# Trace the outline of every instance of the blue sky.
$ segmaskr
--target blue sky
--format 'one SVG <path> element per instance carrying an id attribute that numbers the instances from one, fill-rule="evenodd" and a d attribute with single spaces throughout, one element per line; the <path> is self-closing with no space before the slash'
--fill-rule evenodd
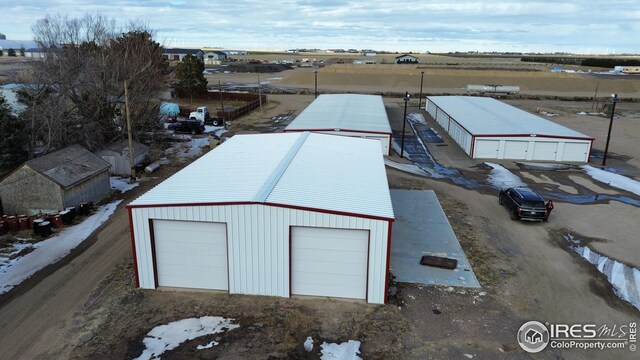
<path id="1" fill-rule="evenodd" d="M 157 31 L 157 40 L 168 46 L 216 47 L 250 49 L 331 48 L 367 48 L 396 51 L 521 51 L 595 53 L 640 53 L 640 4 L 639 0 L 603 1 L 580 0 L 572 1 L 512 1 L 476 0 L 450 1 L 304 0 L 242 0 L 228 1 L 206 0 L 142 0 L 134 1 L 112 0 L 0 0 L 0 31 L 10 39 L 26 40 L 31 38 L 31 25 L 46 14 L 65 14 L 71 16 L 80 16 L 86 12 L 99 12 L 123 24 L 132 19 L 142 19 Z"/>

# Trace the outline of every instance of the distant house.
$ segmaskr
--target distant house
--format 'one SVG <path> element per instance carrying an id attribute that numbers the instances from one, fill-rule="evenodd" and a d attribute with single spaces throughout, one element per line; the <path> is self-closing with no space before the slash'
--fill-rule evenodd
<path id="1" fill-rule="evenodd" d="M 174 61 L 182 61 L 187 55 L 191 55 L 196 57 L 203 62 L 203 57 L 204 53 L 201 49 L 195 49 L 173 48 L 169 49 L 165 48 L 162 55 L 165 60 Z"/>
<path id="2" fill-rule="evenodd" d="M 219 63 L 227 60 L 227 55 L 225 52 L 219 51 L 208 51 L 203 54 L 204 62 L 207 64 L 219 64 Z"/>
<path id="3" fill-rule="evenodd" d="M 46 55 L 45 52 L 38 48 L 30 48 L 25 50 L 25 58 L 39 59 L 43 59 Z"/>
<path id="4" fill-rule="evenodd" d="M 246 55 L 247 55 L 247 51 L 241 50 L 222 50 L 229 56 Z"/>
<path id="5" fill-rule="evenodd" d="M 26 85 L 18 84 L 7 84 L 5 85 L 0 85 L 0 96 L 4 97 L 8 104 L 11 110 L 14 115 L 19 115 L 27 107 L 18 101 L 17 91 L 24 87 Z"/>
<path id="6" fill-rule="evenodd" d="M 419 59 L 416 57 L 408 54 L 405 54 L 398 56 L 395 58 L 396 64 L 415 64 L 419 63 Z"/>
<path id="7" fill-rule="evenodd" d="M 81 203 L 90 201 L 97 202 L 110 193 L 111 189 L 108 171 L 110 167 L 108 163 L 79 145 L 73 145 L 66 148 L 26 162 L 0 181 L 0 200 L 5 214 L 32 214 L 40 212 L 50 212 L 73 206 L 77 206 Z"/>
<path id="8" fill-rule="evenodd" d="M 367 50 L 363 50 L 362 53 L 363 56 L 377 56 L 377 53 L 375 51 Z"/>
<path id="9" fill-rule="evenodd" d="M 109 173 L 113 175 L 130 176 L 131 174 L 129 151 L 129 145 L 127 140 L 122 140 L 122 141 L 109 145 L 102 149 L 95 152 L 95 154 L 110 164 Z M 149 147 L 143 144 L 133 141 L 134 155 L 134 162 L 135 166 L 142 165 L 148 156 L 149 154 Z"/>

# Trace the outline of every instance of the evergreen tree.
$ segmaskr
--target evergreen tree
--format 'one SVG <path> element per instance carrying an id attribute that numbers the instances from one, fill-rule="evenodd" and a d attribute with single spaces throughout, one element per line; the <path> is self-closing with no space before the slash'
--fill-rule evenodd
<path id="1" fill-rule="evenodd" d="M 8 50 L 8 56 L 12 57 L 16 57 L 17 56 L 15 50 L 11 48 L 9 49 Z"/>
<path id="2" fill-rule="evenodd" d="M 26 160 L 28 155 L 25 147 L 27 140 L 24 123 L 17 118 L 12 114 L 11 109 L 4 97 L 0 95 L 0 134 L 3 134 L 0 137 L 0 178 L 12 171 Z"/>
<path id="3" fill-rule="evenodd" d="M 193 94 L 206 93 L 207 91 L 207 81 L 203 73 L 204 69 L 204 65 L 196 56 L 188 55 L 184 57 L 183 61 L 178 64 L 176 70 L 176 76 L 177 80 L 176 87 L 176 91 L 179 96 L 184 96 L 189 95 L 192 103 L 193 98 Z"/>

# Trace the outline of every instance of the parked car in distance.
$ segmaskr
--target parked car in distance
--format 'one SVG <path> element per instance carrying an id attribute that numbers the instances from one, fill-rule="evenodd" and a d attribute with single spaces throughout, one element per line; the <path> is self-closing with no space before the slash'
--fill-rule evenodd
<path id="1" fill-rule="evenodd" d="M 504 205 L 509 211 L 511 220 L 522 220 L 543 221 L 547 221 L 549 212 L 542 197 L 536 192 L 533 189 L 524 187 L 518 187 L 516 188 L 510 188 L 501 190 L 499 194 L 498 201 L 500 205 Z"/>
<path id="2" fill-rule="evenodd" d="M 197 120 L 180 120 L 176 122 L 171 124 L 167 128 L 176 132 L 184 132 L 194 134 L 202 134 L 205 130 L 204 122 Z"/>

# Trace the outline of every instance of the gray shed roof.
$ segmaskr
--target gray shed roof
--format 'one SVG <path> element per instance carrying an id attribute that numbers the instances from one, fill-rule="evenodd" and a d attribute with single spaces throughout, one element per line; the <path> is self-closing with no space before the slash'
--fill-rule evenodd
<path id="1" fill-rule="evenodd" d="M 286 127 L 285 131 L 317 131 L 321 130 L 342 131 L 354 131 L 391 134 L 391 129 L 383 101 L 381 96 L 377 95 L 347 94 L 323 94 L 316 99 L 297 117 Z"/>
<path id="2" fill-rule="evenodd" d="M 110 164 L 100 158 L 82 147 L 76 144 L 49 154 L 28 161 L 24 164 L 65 188 L 67 188 L 110 168 Z"/>
<path id="3" fill-rule="evenodd" d="M 118 153 L 122 154 L 126 149 L 128 154 L 128 146 L 129 148 L 128 140 L 123 140 L 109 145 L 107 145 L 103 150 L 109 150 Z M 133 140 L 134 154 L 144 153 L 148 152 L 149 148 L 148 146 L 143 144 Z"/>
<path id="4" fill-rule="evenodd" d="M 446 113 L 471 134 L 476 136 L 481 135 L 509 136 L 520 135 L 531 135 L 592 140 L 593 138 L 581 133 L 497 100 L 485 97 L 459 96 L 430 96 L 426 98 Z"/>

